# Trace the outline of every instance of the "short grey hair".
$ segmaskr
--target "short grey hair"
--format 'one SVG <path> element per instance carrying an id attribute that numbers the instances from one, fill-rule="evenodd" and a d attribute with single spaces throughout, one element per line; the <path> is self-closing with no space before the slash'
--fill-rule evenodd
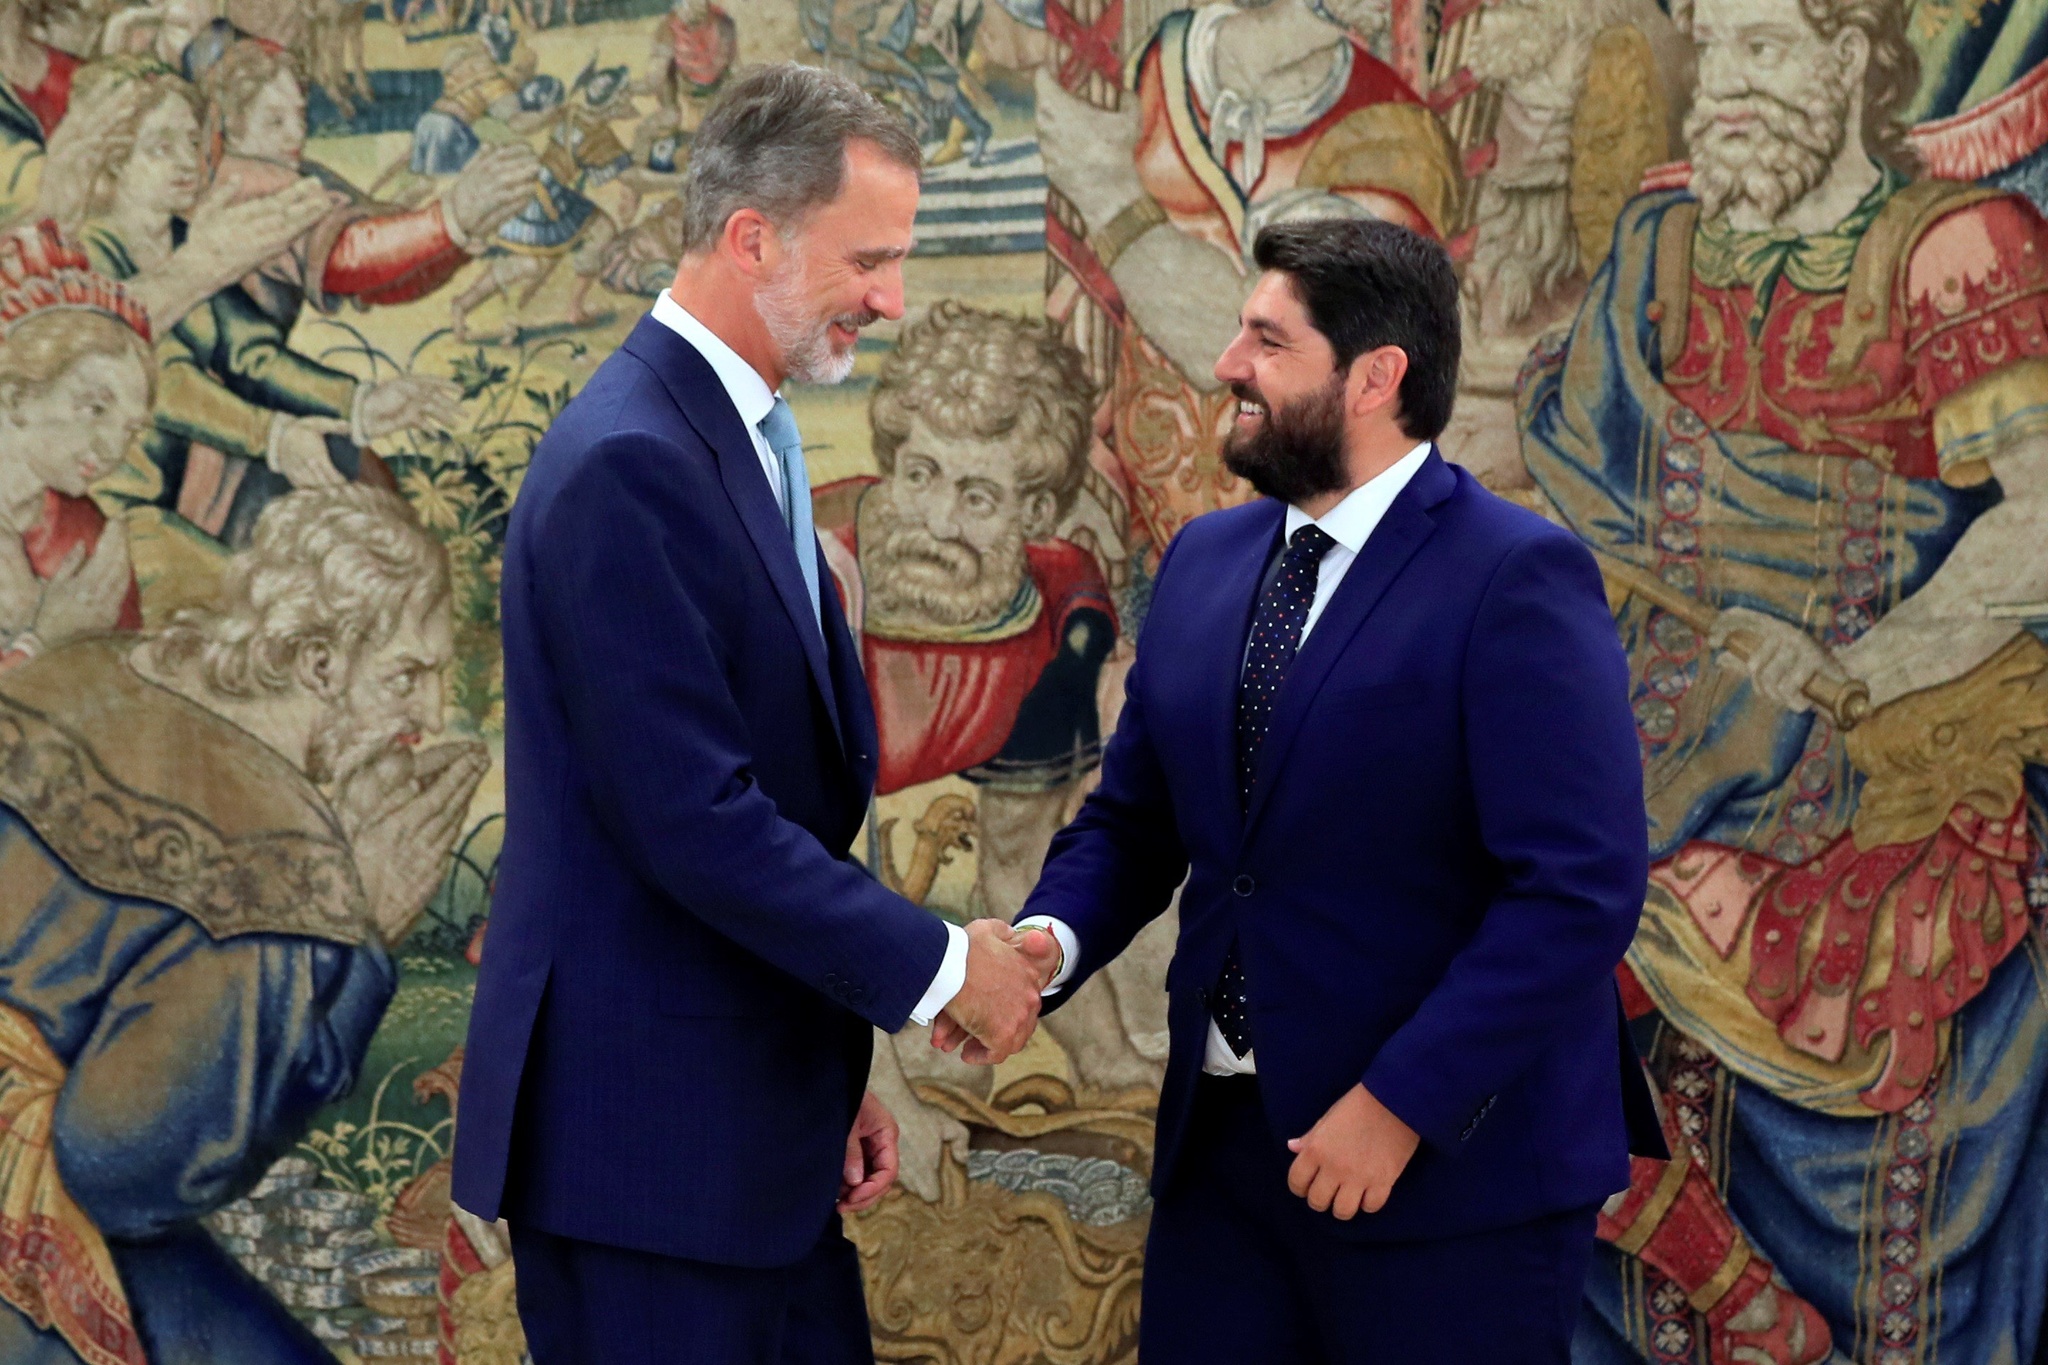
<path id="1" fill-rule="evenodd" d="M 391 637 L 408 605 L 430 610 L 451 597 L 451 569 L 447 553 L 399 496 L 365 484 L 293 491 L 270 504 L 257 520 L 250 546 L 231 559 L 220 595 L 212 607 L 181 610 L 153 644 L 157 666 L 173 672 L 197 658 L 208 689 L 223 697 L 252 698 L 282 693 L 294 686 L 298 653 L 310 643 L 325 644 L 345 660 Z"/>
<path id="2" fill-rule="evenodd" d="M 905 120 L 843 75 L 794 63 L 781 63 L 755 69 L 727 89 L 709 111 L 693 138 L 684 189 L 683 252 L 690 255 L 714 243 L 735 211 L 752 207 L 780 229 L 794 225 L 810 210 L 836 199 L 843 185 L 846 145 L 853 140 L 871 141 L 889 159 L 915 172 L 922 167 L 921 149 Z"/>

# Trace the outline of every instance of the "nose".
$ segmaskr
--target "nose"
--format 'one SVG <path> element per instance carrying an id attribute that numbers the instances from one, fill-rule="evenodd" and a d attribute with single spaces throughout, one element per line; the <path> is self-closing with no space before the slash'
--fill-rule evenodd
<path id="1" fill-rule="evenodd" d="M 941 540 L 957 540 L 961 520 L 957 495 L 950 490 L 940 487 L 925 506 L 925 529 L 935 538 Z"/>
<path id="2" fill-rule="evenodd" d="M 1254 377 L 1250 360 L 1250 347 L 1249 334 L 1241 331 L 1219 358 L 1212 371 L 1219 383 L 1248 382 Z"/>
<path id="3" fill-rule="evenodd" d="M 1740 65 L 1727 45 L 1710 43 L 1701 47 L 1697 57 L 1697 78 L 1699 89 L 1710 96 L 1729 97 L 1743 93 L 1747 87 L 1746 79 Z"/>
<path id="4" fill-rule="evenodd" d="M 905 293 L 901 265 L 893 262 L 878 272 L 862 302 L 864 307 L 891 321 L 900 320 L 905 313 Z"/>
<path id="5" fill-rule="evenodd" d="M 444 684 L 440 672 L 434 671 L 426 674 L 424 684 L 415 690 L 412 714 L 407 718 L 422 735 L 438 735 L 444 730 Z"/>

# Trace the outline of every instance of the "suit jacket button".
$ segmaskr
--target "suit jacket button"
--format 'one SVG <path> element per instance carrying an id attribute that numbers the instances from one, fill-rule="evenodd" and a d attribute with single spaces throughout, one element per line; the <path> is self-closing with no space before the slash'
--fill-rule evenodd
<path id="1" fill-rule="evenodd" d="M 1239 875 L 1232 884 L 1232 889 L 1238 897 L 1248 897 L 1252 895 L 1256 887 L 1254 879 L 1248 875 Z"/>

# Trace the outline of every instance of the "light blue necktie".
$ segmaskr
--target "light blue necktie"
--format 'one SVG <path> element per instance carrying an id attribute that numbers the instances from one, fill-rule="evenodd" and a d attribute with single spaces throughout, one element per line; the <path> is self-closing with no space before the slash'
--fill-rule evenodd
<path id="1" fill-rule="evenodd" d="M 818 553 L 808 475 L 797 425 L 787 400 L 777 396 L 769 413 L 758 426 L 780 463 L 783 479 L 784 519 L 789 531 L 815 619 L 822 633 L 821 597 L 817 563 Z"/>

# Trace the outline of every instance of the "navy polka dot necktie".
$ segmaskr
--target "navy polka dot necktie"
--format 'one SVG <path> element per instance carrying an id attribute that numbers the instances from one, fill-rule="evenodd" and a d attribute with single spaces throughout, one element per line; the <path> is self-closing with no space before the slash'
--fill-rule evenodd
<path id="1" fill-rule="evenodd" d="M 1249 811 L 1259 753 L 1280 691 L 1297 652 L 1316 591 L 1320 562 L 1336 542 L 1320 528 L 1308 523 L 1292 534 L 1277 574 L 1261 598 L 1253 624 L 1240 684 L 1237 715 L 1238 783 L 1241 811 Z M 1232 942 L 1210 1002 L 1211 1012 L 1227 1044 L 1240 1059 L 1251 1050 L 1246 986 L 1237 943 Z"/>

